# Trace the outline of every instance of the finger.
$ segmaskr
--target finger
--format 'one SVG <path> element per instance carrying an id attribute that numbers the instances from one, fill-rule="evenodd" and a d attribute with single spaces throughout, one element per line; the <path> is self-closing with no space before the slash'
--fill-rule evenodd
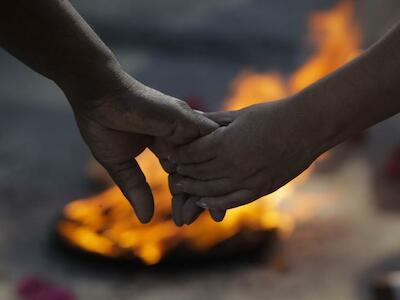
<path id="1" fill-rule="evenodd" d="M 199 197 L 195 197 L 191 196 L 187 200 L 183 206 L 183 222 L 187 225 L 189 225 L 193 223 L 203 211 L 204 209 L 198 206 L 196 203 L 199 199 Z"/>
<path id="2" fill-rule="evenodd" d="M 216 209 L 210 209 L 209 211 L 211 216 L 214 221 L 219 222 L 223 221 L 224 218 L 226 213 L 226 210 Z"/>
<path id="3" fill-rule="evenodd" d="M 183 177 L 179 176 L 173 178 L 172 183 L 172 189 L 177 193 L 187 193 L 191 195 L 205 197 L 220 196 L 235 191 L 237 188 L 237 184 L 230 178 L 224 178 L 212 180 L 205 180 L 205 181 L 194 179 L 187 177 Z"/>
<path id="4" fill-rule="evenodd" d="M 176 164 L 166 158 L 173 152 L 173 150 L 174 146 L 166 141 L 165 139 L 158 138 L 154 138 L 153 143 L 149 147 L 152 152 L 157 156 L 159 160 L 161 165 L 165 172 L 170 173 L 175 172 L 176 168 Z"/>
<path id="5" fill-rule="evenodd" d="M 170 192 L 173 196 L 178 195 L 183 193 L 178 189 L 177 182 L 180 180 L 181 176 L 175 173 L 170 173 L 168 177 L 168 183 Z"/>
<path id="6" fill-rule="evenodd" d="M 210 119 L 205 116 L 203 112 L 198 111 L 191 109 L 188 105 L 184 106 L 184 110 L 183 108 L 184 115 L 189 126 L 193 124 L 198 128 L 198 132 L 199 136 L 202 136 L 210 133 L 215 130 L 219 127 L 217 123 Z"/>
<path id="7" fill-rule="evenodd" d="M 171 160 L 165 159 L 159 159 L 160 163 L 165 172 L 170 174 L 176 172 L 177 166 L 177 164 L 170 161 Z"/>
<path id="8" fill-rule="evenodd" d="M 202 197 L 196 204 L 203 208 L 214 209 L 228 209 L 244 205 L 250 203 L 258 198 L 257 193 L 249 190 L 240 190 L 223 196 L 217 197 Z"/>
<path id="9" fill-rule="evenodd" d="M 171 153 L 170 159 L 175 162 L 182 164 L 189 164 L 198 163 L 210 160 L 217 156 L 217 149 L 218 137 L 221 132 L 219 128 L 211 133 L 205 136 L 201 137 L 197 139 L 193 142 L 183 146 L 177 148 Z"/>
<path id="10" fill-rule="evenodd" d="M 136 160 L 130 160 L 120 164 L 105 165 L 105 167 L 114 181 L 119 187 L 124 195 L 132 205 L 139 220 L 143 223 L 148 223 L 152 218 L 154 210 L 154 203 L 152 193 L 144 175 L 141 170 Z"/>
<path id="11" fill-rule="evenodd" d="M 193 109 L 193 111 L 201 115 L 205 115 L 205 112 L 197 109 Z"/>
<path id="12" fill-rule="evenodd" d="M 156 156 L 160 158 L 165 159 L 174 151 L 175 145 L 169 142 L 164 138 L 154 138 L 149 148 Z"/>
<path id="13" fill-rule="evenodd" d="M 175 104 L 177 104 L 178 110 L 177 109 L 178 114 L 174 121 L 174 125 L 168 137 L 167 137 L 169 141 L 176 145 L 180 145 L 185 144 L 193 140 L 193 139 L 210 133 L 219 127 L 218 124 L 206 117 L 204 115 L 193 110 L 183 101 L 175 99 Z"/>
<path id="14" fill-rule="evenodd" d="M 222 111 L 220 112 L 210 112 L 204 113 L 204 117 L 205 116 L 210 119 L 222 126 L 226 126 L 233 122 L 233 121 L 236 117 L 238 113 L 238 111 Z"/>
<path id="15" fill-rule="evenodd" d="M 226 176 L 226 168 L 221 168 L 219 164 L 218 164 L 216 160 L 212 159 L 212 160 L 206 162 L 194 164 L 181 164 L 176 167 L 176 171 L 179 175 L 198 179 L 203 180 L 208 180 L 220 178 Z"/>
<path id="16" fill-rule="evenodd" d="M 213 220 L 217 222 L 221 222 L 224 218 L 226 214 L 226 210 L 212 209 L 209 211 L 211 216 Z M 205 166 L 205 168 L 209 168 L 210 166 L 207 165 L 207 163 L 203 164 L 199 164 L 198 166 Z M 179 170 L 179 167 L 178 168 Z"/>
<path id="17" fill-rule="evenodd" d="M 170 143 L 168 142 L 164 139 L 159 138 L 155 138 L 152 143 L 149 147 L 152 152 L 158 157 L 160 164 L 164 170 L 164 171 L 168 173 L 172 173 L 175 172 L 177 165 L 171 161 L 166 158 L 173 152 L 174 146 Z"/>
<path id="18" fill-rule="evenodd" d="M 187 196 L 183 194 L 178 194 L 180 195 L 174 195 L 172 198 L 172 217 L 175 223 L 178 227 L 180 227 L 184 224 L 183 217 L 183 207 L 188 197 L 189 196 Z"/>

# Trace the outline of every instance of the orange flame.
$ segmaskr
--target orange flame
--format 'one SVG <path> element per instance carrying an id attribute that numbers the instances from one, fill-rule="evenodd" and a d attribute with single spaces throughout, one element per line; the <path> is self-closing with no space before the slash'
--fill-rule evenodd
<path id="1" fill-rule="evenodd" d="M 179 228 L 174 225 L 170 217 L 170 195 L 167 183 L 167 175 L 160 167 L 157 160 L 151 152 L 146 151 L 138 159 L 153 191 L 157 207 L 153 221 L 146 225 L 141 225 L 134 216 L 131 207 L 116 186 L 96 196 L 71 202 L 64 208 L 64 217 L 58 225 L 58 233 L 72 244 L 86 251 L 112 257 L 133 256 L 140 258 L 145 264 L 157 264 L 165 254 L 183 242 L 195 251 L 204 251 L 233 236 L 244 229 L 263 230 L 278 229 L 282 235 L 288 236 L 293 229 L 297 217 L 293 214 L 288 215 L 279 210 L 279 203 L 288 203 L 296 187 L 307 177 L 308 171 L 276 192 L 253 203 L 236 209 L 230 210 L 222 223 L 214 223 L 207 214 L 203 214 L 193 225 Z M 233 82 L 231 89 L 231 96 L 225 101 L 224 108 L 232 110 L 239 109 L 256 103 L 283 98 L 300 90 L 336 69 L 360 53 L 360 35 L 358 27 L 352 19 L 353 6 L 345 0 L 329 11 L 314 13 L 309 20 L 311 41 L 316 50 L 314 55 L 288 78 L 278 73 L 258 73 L 247 71 L 239 75 Z M 304 215 L 310 216 L 310 211 Z"/>

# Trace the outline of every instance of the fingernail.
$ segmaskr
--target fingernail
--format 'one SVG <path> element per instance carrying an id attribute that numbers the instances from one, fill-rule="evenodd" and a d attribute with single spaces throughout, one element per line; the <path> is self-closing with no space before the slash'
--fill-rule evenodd
<path id="1" fill-rule="evenodd" d="M 211 216 L 214 221 L 218 222 L 222 222 L 225 216 L 226 212 L 225 210 L 214 209 L 210 209 L 209 211 Z"/>
<path id="2" fill-rule="evenodd" d="M 174 222 L 177 227 L 182 227 L 184 223 L 181 216 L 177 215 L 173 210 L 172 214 L 172 218 Z"/>
<path id="3" fill-rule="evenodd" d="M 197 201 L 196 204 L 196 205 L 205 209 L 209 208 L 208 207 L 208 205 L 204 202 L 200 200 L 201 201 Z"/>
<path id="4" fill-rule="evenodd" d="M 177 222 L 177 220 L 174 220 L 175 225 L 178 227 L 181 227 L 185 224 L 182 222 Z"/>

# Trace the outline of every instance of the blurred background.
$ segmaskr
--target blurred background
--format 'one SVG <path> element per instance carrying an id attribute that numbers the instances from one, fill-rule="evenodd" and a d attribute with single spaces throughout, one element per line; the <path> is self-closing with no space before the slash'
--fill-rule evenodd
<path id="1" fill-rule="evenodd" d="M 0 48 L 0 299 L 122 299 L 305 299 L 395 299 L 374 297 L 374 290 L 396 285 L 399 280 L 392 280 L 400 269 L 400 242 L 398 235 L 400 228 L 400 118 L 393 117 L 332 151 L 318 162 L 301 182 L 296 182 L 270 198 L 276 206 L 265 208 L 268 215 L 253 217 L 263 221 L 262 231 L 277 231 L 275 239 L 250 234 L 251 248 L 246 250 L 249 234 L 239 225 L 239 241 L 223 246 L 216 260 L 201 259 L 202 268 L 194 266 L 180 267 L 200 258 L 187 249 L 184 256 L 165 267 L 157 264 L 174 249 L 152 252 L 152 256 L 134 252 L 143 265 L 127 260 L 117 264 L 94 259 L 90 253 L 113 256 L 72 240 L 73 247 L 63 246 L 57 237 L 60 233 L 59 220 L 71 218 L 76 223 L 75 217 L 63 214 L 64 207 L 74 199 L 95 195 L 107 186 L 107 179 L 100 168 L 94 165 L 74 123 L 71 111 L 61 91 L 51 82 L 36 74 Z M 295 92 L 345 63 L 372 44 L 400 18 L 400 2 L 396 0 L 367 0 L 349 1 L 327 0 L 221 0 L 217 1 L 163 0 L 73 0 L 73 4 L 117 56 L 125 69 L 140 81 L 163 92 L 188 101 L 193 106 L 206 110 L 243 107 L 258 101 L 282 98 Z M 223 228 L 196 232 L 185 229 L 191 236 L 204 237 Z M 150 163 L 146 168 L 148 177 L 160 171 Z M 257 262 L 242 262 L 244 256 L 258 256 Z M 37 289 L 48 290 L 41 296 L 30 296 Z M 169 233 L 175 242 L 179 233 L 171 229 Z M 73 248 L 83 248 L 84 256 L 75 253 Z M 119 247 L 126 249 L 113 240 L 112 251 Z M 201 250 L 212 251 L 214 244 Z M 231 258 L 225 261 L 224 250 Z M 150 235 L 149 231 L 142 231 L 141 235 Z M 242 216 L 252 217 L 247 211 Z"/>

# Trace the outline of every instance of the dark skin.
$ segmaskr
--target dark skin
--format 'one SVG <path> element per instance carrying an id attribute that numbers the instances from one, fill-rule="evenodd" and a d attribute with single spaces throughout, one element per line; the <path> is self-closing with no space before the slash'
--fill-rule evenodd
<path id="1" fill-rule="evenodd" d="M 236 112 L 225 112 L 202 115 L 193 111 L 183 102 L 145 86 L 128 75 L 121 67 L 113 54 L 79 15 L 67 0 L 39 0 L 31 1 L 3 1 L 0 13 L 0 45 L 31 68 L 52 80 L 63 90 L 72 107 L 81 133 L 97 160 L 105 167 L 124 194 L 131 202 L 139 219 L 144 223 L 151 219 L 154 207 L 151 191 L 144 176 L 134 158 L 149 146 L 158 156 L 165 170 L 171 173 L 169 182 L 172 195 L 173 217 L 177 225 L 190 224 L 202 212 L 202 208 L 209 208 L 214 220 L 223 220 L 224 210 L 248 203 L 276 190 L 301 173 L 322 153 L 360 131 L 395 114 L 400 111 L 400 90 L 398 82 L 400 75 L 400 25 L 361 56 L 334 73 L 294 96 L 277 102 L 252 106 Z"/>
<path id="2" fill-rule="evenodd" d="M 249 203 L 280 188 L 304 171 L 317 157 L 334 146 L 361 131 L 400 112 L 400 24 L 359 57 L 325 78 L 293 96 L 280 101 L 251 106 L 238 111 L 205 114 L 222 126 L 211 133 L 191 143 L 180 147 L 171 155 L 171 159 L 179 164 L 177 171 L 180 175 L 173 175 L 172 188 L 175 193 L 187 193 L 197 197 L 197 204 L 203 208 L 228 209 Z"/>
<path id="3" fill-rule="evenodd" d="M 81 133 L 96 159 L 103 165 L 131 203 L 140 221 L 146 223 L 150 221 L 154 210 L 152 193 L 140 168 L 134 158 L 150 145 L 159 157 L 163 167 L 170 172 L 174 172 L 174 166 L 167 161 L 162 149 L 168 147 L 152 145 L 155 137 L 170 148 L 187 143 L 218 128 L 218 124 L 190 109 L 185 102 L 158 92 L 142 84 L 130 76 L 124 71 L 111 51 L 101 40 L 67 0 L 37 0 L 33 1 L 15 0 L 6 0 L 1 3 L 0 18 L 0 46 L 37 72 L 52 80 L 63 90 L 72 108 Z M 183 193 L 174 195 L 173 205 L 175 222 L 179 225 L 190 221 L 200 213 L 197 205 L 187 206 L 187 198 Z M 224 211 L 212 210 L 211 214 L 216 221 L 223 220 Z M 183 207 L 189 217 L 184 220 Z"/>

